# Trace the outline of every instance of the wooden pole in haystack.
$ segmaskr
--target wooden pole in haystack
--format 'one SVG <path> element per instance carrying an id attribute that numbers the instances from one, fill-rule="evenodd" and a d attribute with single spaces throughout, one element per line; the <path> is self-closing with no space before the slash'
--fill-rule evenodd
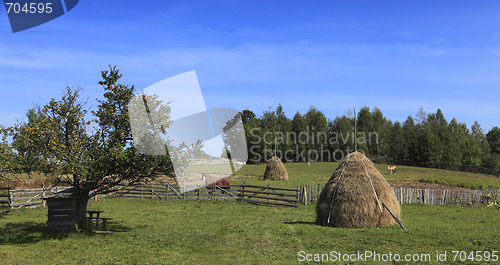
<path id="1" fill-rule="evenodd" d="M 354 129 L 354 152 L 357 152 L 357 117 L 355 107 L 354 108 L 354 122 L 355 120 Z"/>
<path id="2" fill-rule="evenodd" d="M 402 222 L 402 221 L 397 218 L 388 207 L 383 201 L 382 203 L 383 205 L 388 211 L 391 215 L 402 228 L 406 230 L 406 228 Z"/>

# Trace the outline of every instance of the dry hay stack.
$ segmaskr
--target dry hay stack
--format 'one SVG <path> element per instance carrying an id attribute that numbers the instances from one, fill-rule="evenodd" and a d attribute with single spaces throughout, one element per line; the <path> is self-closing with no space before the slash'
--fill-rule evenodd
<path id="1" fill-rule="evenodd" d="M 267 165 L 263 178 L 265 180 L 283 180 L 288 181 L 288 175 L 285 167 L 281 160 L 277 156 L 273 156 Z"/>
<path id="2" fill-rule="evenodd" d="M 385 226 L 398 224 L 382 204 L 384 202 L 387 206 L 398 219 L 401 219 L 401 209 L 393 190 L 381 173 L 376 169 L 373 163 L 366 156 L 359 152 L 354 152 L 344 158 L 327 183 L 321 193 L 316 206 L 316 210 L 317 216 L 316 223 L 320 225 L 339 227 L 362 227 Z"/>

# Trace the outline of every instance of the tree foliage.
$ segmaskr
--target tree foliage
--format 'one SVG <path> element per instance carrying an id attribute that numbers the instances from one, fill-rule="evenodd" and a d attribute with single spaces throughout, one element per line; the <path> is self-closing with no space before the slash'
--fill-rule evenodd
<path id="1" fill-rule="evenodd" d="M 172 170 L 167 156 L 149 156 L 138 153 L 135 148 L 132 139 L 127 105 L 134 95 L 134 87 L 125 86 L 117 82 L 122 76 L 115 67 L 110 67 L 109 71 L 103 71 L 101 75 L 103 80 L 98 83 L 104 87 L 104 99 L 98 101 L 98 109 L 92 112 L 95 118 L 89 121 L 85 119 L 87 113 L 85 101 L 80 98 L 80 89 L 67 88 L 60 99 L 53 99 L 46 105 L 28 112 L 28 122 L 18 124 L 13 130 L 13 145 L 20 157 L 20 162 L 23 171 L 38 171 L 55 177 L 59 183 L 71 185 L 73 189 L 73 193 L 77 198 L 77 224 L 81 229 L 85 229 L 87 224 L 85 214 L 88 199 L 96 195 L 111 192 L 119 184 L 129 184 L 156 177 L 160 174 L 170 174 Z"/>

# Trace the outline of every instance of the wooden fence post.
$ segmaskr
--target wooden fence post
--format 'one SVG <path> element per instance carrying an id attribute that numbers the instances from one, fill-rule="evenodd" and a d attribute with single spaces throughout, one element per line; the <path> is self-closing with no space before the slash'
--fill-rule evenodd
<path id="1" fill-rule="evenodd" d="M 307 205 L 308 203 L 307 189 L 307 185 L 304 185 L 303 188 L 304 204 Z"/>
<path id="2" fill-rule="evenodd" d="M 244 194 L 245 182 L 243 179 L 243 184 L 241 185 L 240 196 L 240 200 L 244 200 Z"/>
<path id="3" fill-rule="evenodd" d="M 12 199 L 11 186 L 12 188 L 11 183 L 11 182 L 9 179 L 9 184 L 8 188 L 9 186 L 8 193 L 8 205 L 12 207 L 10 208 L 14 208 L 13 206 Z"/>
<path id="4" fill-rule="evenodd" d="M 42 204 L 45 209 L 46 205 L 46 200 L 44 199 L 46 195 L 45 190 L 45 186 L 43 182 L 42 184 Z"/>
<path id="5" fill-rule="evenodd" d="M 142 182 L 140 188 L 141 186 L 141 199 L 143 199 L 143 184 Z"/>
<path id="6" fill-rule="evenodd" d="M 268 183 L 267 188 L 268 191 L 270 191 L 270 183 Z M 269 202 L 269 199 L 266 200 Z"/>

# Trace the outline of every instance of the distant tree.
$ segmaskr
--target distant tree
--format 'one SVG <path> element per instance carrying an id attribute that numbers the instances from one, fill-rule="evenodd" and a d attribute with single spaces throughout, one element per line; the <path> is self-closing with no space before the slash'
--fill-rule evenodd
<path id="1" fill-rule="evenodd" d="M 329 148 L 331 154 L 335 157 L 332 159 L 337 161 L 342 159 L 346 155 L 354 150 L 354 129 L 354 119 L 345 115 L 343 116 L 337 116 L 333 121 L 329 122 Z"/>
<path id="2" fill-rule="evenodd" d="M 246 153 L 247 155 L 248 149 L 243 148 L 242 143 L 245 143 L 246 139 L 244 138 L 245 134 L 245 126 L 242 121 L 240 123 L 241 117 L 241 113 L 236 114 L 231 120 L 227 121 L 223 129 L 224 131 L 224 138 L 227 145 L 224 149 L 224 151 L 228 151 L 230 152 L 223 153 L 222 157 L 231 159 L 236 161 L 238 159 L 244 157 Z M 246 161 L 237 161 L 239 162 L 248 162 Z M 248 120 L 247 123 L 248 126 Z"/>
<path id="3" fill-rule="evenodd" d="M 277 149 L 281 155 L 281 159 L 285 161 L 289 160 L 285 156 L 285 154 L 290 152 L 289 150 L 293 149 L 294 145 L 293 144 L 293 139 L 289 139 L 292 137 L 288 137 L 292 129 L 292 121 L 287 117 L 286 117 L 285 113 L 281 104 L 279 104 L 275 111 L 277 118 L 277 125 L 278 123 L 277 130 L 278 134 L 277 135 Z"/>
<path id="4" fill-rule="evenodd" d="M 419 149 L 418 142 L 418 132 L 414 120 L 410 114 L 402 126 L 403 132 L 403 157 L 399 161 L 405 164 L 415 164 L 418 160 L 419 155 L 418 153 Z"/>
<path id="5" fill-rule="evenodd" d="M 381 155 L 381 150 L 385 148 L 381 146 L 386 144 L 385 138 L 386 140 L 389 136 L 389 134 L 393 133 L 392 129 L 392 122 L 388 121 L 384 116 L 380 109 L 374 106 L 372 113 L 372 131 L 367 133 L 368 141 L 368 148 L 371 154 L 379 156 Z M 397 143 L 402 147 L 402 142 Z"/>
<path id="6" fill-rule="evenodd" d="M 487 141 L 491 149 L 491 152 L 495 154 L 500 154 L 500 128 L 496 126 L 495 126 L 487 133 L 486 138 L 487 136 Z"/>
<path id="7" fill-rule="evenodd" d="M 295 149 L 292 156 L 294 161 L 299 162 L 303 162 L 307 159 L 305 157 L 300 155 L 301 154 L 306 151 L 306 144 L 308 140 L 308 136 L 305 132 L 307 131 L 307 124 L 303 115 L 302 115 L 297 111 L 292 120 L 292 130 L 294 139 L 292 139 L 295 144 Z"/>
<path id="8" fill-rule="evenodd" d="M 490 153 L 485 156 L 483 160 L 483 166 L 496 170 L 500 170 L 500 128 L 495 126 L 486 134 L 487 141 L 490 149 Z"/>
<path id="9" fill-rule="evenodd" d="M 357 136 L 357 149 L 363 151 L 368 154 L 373 154 L 372 146 L 373 146 L 376 151 L 377 144 L 371 146 L 369 142 L 366 137 L 369 134 L 374 132 L 374 124 L 373 126 L 374 121 L 371 113 L 369 107 L 365 106 L 365 107 L 361 108 L 357 114 Z M 365 138 L 358 136 L 363 136 L 364 134 Z"/>
<path id="10" fill-rule="evenodd" d="M 449 155 L 449 159 L 448 163 L 455 166 L 466 165 L 470 165 L 473 161 L 473 147 L 471 144 L 468 130 L 465 124 L 459 123 L 454 117 L 450 122 L 448 127 L 451 134 Z"/>
<path id="11" fill-rule="evenodd" d="M 388 151 L 389 156 L 393 162 L 400 161 L 404 159 L 405 153 L 404 136 L 403 129 L 401 125 L 398 121 L 396 121 L 389 132 L 388 139 L 389 146 Z"/>
<path id="12" fill-rule="evenodd" d="M 487 140 L 487 137 L 484 132 L 480 125 L 476 120 L 470 129 L 472 140 L 477 147 L 477 157 L 476 161 L 480 161 L 484 159 L 491 151 L 490 146 Z"/>
<path id="13" fill-rule="evenodd" d="M 306 113 L 305 112 L 304 118 L 306 125 L 306 131 L 308 136 L 308 140 L 305 146 L 306 148 L 307 159 L 311 159 L 317 161 L 330 159 L 326 155 L 328 148 L 328 130 L 327 121 L 326 117 L 322 111 L 318 110 L 312 105 Z"/>
<path id="14" fill-rule="evenodd" d="M 423 108 L 424 107 L 419 107 L 419 108 L 416 114 L 416 124 L 420 125 L 424 124 L 427 120 L 428 119 L 428 115 L 427 114 Z"/>
<path id="15" fill-rule="evenodd" d="M 279 129 L 278 126 L 278 119 L 275 111 L 270 108 L 268 111 L 264 111 L 261 120 L 261 128 L 264 132 L 263 133 L 263 138 L 264 146 L 263 153 L 264 157 L 268 159 L 275 154 L 277 147 L 276 136 Z"/>
<path id="16" fill-rule="evenodd" d="M 256 118 L 256 115 L 251 111 L 247 109 L 246 109 L 241 112 L 240 111 L 241 119 L 244 125 L 248 123 L 250 121 Z"/>
<path id="17" fill-rule="evenodd" d="M 427 126 L 428 125 L 431 131 L 431 135 L 433 144 L 429 146 L 430 154 L 430 161 L 427 161 L 432 165 L 437 165 L 441 164 L 452 165 L 452 154 L 453 152 L 451 132 L 449 130 L 448 123 L 440 109 L 438 109 L 435 114 L 429 114 Z"/>
<path id="18" fill-rule="evenodd" d="M 247 163 L 257 163 L 263 161 L 263 157 L 262 152 L 264 148 L 263 141 L 263 131 L 260 126 L 260 119 L 255 117 L 253 118 L 249 118 L 245 120 L 243 117 L 242 120 L 244 125 L 245 135 L 247 143 L 248 158 Z"/>

